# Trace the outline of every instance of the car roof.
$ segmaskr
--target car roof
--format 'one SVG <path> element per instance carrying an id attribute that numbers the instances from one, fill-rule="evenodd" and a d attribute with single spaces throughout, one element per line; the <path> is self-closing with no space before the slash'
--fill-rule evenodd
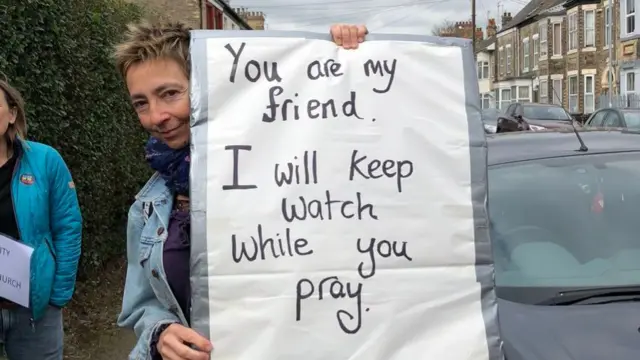
<path id="1" fill-rule="evenodd" d="M 491 166 L 514 162 L 533 160 L 539 159 L 601 153 L 640 151 L 640 132 L 627 130 L 579 129 L 578 132 L 589 150 L 585 152 L 579 152 L 580 142 L 572 129 L 557 129 L 559 130 L 534 132 L 527 131 L 493 134 L 487 135 L 488 151 L 488 165 Z"/>
<path id="2" fill-rule="evenodd" d="M 527 107 L 550 107 L 563 108 L 559 105 L 555 104 L 551 104 L 533 103 L 520 103 L 522 106 Z"/>

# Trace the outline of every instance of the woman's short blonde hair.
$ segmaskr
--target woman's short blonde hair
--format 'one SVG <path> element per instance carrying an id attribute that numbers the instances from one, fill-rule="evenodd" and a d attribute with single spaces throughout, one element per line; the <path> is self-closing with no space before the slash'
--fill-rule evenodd
<path id="1" fill-rule="evenodd" d="M 0 92 L 4 97 L 9 106 L 10 110 L 15 112 L 15 122 L 9 126 L 5 135 L 10 141 L 14 141 L 17 135 L 22 139 L 26 139 L 27 133 L 27 128 L 25 106 L 24 100 L 21 94 L 17 89 L 10 85 L 7 81 L 0 79 Z"/>
<path id="2" fill-rule="evenodd" d="M 155 24 L 145 23 L 129 25 L 128 30 L 125 34 L 125 40 L 116 46 L 114 55 L 117 68 L 120 74 L 126 79 L 126 75 L 131 66 L 144 62 L 160 58 L 168 58 L 177 62 L 184 72 L 187 77 L 189 77 L 190 71 L 189 50 L 190 40 L 190 29 L 181 23 Z"/>

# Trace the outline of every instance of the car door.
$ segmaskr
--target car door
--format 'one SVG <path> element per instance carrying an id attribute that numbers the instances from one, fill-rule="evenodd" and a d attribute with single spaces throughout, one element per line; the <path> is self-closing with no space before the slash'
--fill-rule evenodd
<path id="1" fill-rule="evenodd" d="M 606 115 L 611 111 L 609 110 L 599 110 L 592 114 L 591 116 L 588 120 L 586 124 L 587 127 L 602 127 L 603 125 L 604 119 Z"/>
<path id="2" fill-rule="evenodd" d="M 623 123 L 618 112 L 611 110 L 609 110 L 605 116 L 603 122 L 603 126 L 601 127 L 608 128 L 619 128 L 623 126 Z"/>

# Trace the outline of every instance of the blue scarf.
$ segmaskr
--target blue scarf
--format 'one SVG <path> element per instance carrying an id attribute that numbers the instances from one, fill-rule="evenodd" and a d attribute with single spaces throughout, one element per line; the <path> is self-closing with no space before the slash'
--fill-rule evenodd
<path id="1" fill-rule="evenodd" d="M 158 172 L 165 181 L 168 188 L 176 195 L 189 196 L 190 149 L 189 145 L 177 150 L 171 148 L 158 139 L 151 137 L 147 143 L 145 150 L 146 155 L 145 157 L 151 168 Z"/>

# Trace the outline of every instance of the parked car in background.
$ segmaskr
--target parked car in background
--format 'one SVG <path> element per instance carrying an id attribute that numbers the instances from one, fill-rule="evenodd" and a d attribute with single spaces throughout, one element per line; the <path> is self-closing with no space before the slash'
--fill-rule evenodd
<path id="1" fill-rule="evenodd" d="M 501 114 L 499 109 L 490 108 L 488 109 L 483 109 L 481 113 L 483 123 L 486 134 L 496 133 L 498 119 Z"/>
<path id="2" fill-rule="evenodd" d="M 488 209 L 490 216 L 490 229 L 495 268 L 495 279 L 499 321 L 507 360 L 638 360 L 640 352 L 639 330 L 640 326 L 640 222 L 636 219 L 640 210 L 640 132 L 577 130 L 585 147 L 572 130 L 539 131 L 488 135 Z"/>
<path id="3" fill-rule="evenodd" d="M 500 133 L 504 132 L 523 131 L 531 130 L 535 131 L 558 128 L 572 128 L 574 120 L 566 110 L 559 105 L 549 104 L 523 103 L 513 103 L 507 109 L 498 119 L 496 132 Z"/>
<path id="4" fill-rule="evenodd" d="M 628 108 L 622 109 L 607 108 L 598 110 L 592 114 L 586 122 L 584 127 L 609 128 L 621 128 L 633 130 L 640 130 L 640 109 L 634 109 Z"/>

